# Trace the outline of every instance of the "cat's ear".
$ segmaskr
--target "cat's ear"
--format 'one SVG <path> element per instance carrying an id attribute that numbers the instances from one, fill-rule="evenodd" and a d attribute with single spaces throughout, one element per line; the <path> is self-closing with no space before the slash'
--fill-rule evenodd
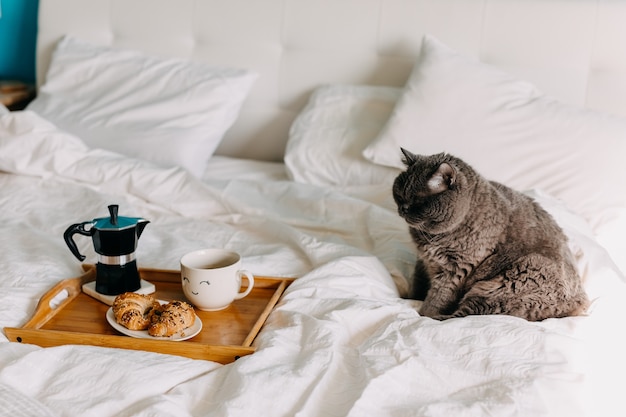
<path id="1" fill-rule="evenodd" d="M 403 160 L 402 160 L 404 164 L 408 167 L 409 167 L 415 163 L 417 159 L 417 156 L 409 151 L 401 147 L 400 149 L 404 156 Z"/>
<path id="2" fill-rule="evenodd" d="M 447 163 L 443 162 L 431 176 L 427 183 L 428 188 L 433 194 L 437 194 L 449 190 L 451 186 L 455 183 L 456 173 L 453 167 Z"/>

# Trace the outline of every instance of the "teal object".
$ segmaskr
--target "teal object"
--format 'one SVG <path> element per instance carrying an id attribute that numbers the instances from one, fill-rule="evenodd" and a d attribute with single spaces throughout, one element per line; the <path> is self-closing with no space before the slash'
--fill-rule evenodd
<path id="1" fill-rule="evenodd" d="M 0 79 L 9 80 L 17 80 L 33 84 L 36 80 L 36 45 L 38 12 L 39 0 L 0 0 Z"/>

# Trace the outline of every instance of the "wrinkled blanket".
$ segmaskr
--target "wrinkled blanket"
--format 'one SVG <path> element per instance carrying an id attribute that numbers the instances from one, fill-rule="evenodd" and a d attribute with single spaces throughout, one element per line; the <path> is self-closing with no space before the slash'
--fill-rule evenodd
<path id="1" fill-rule="evenodd" d="M 241 176 L 209 175 L 200 181 L 180 169 L 162 167 L 89 147 L 29 111 L 0 115 L 0 327 L 20 327 L 30 318 L 40 297 L 60 280 L 80 274 L 81 266 L 64 243 L 62 233 L 70 224 L 105 216 L 107 204 L 119 204 L 121 215 L 144 217 L 150 221 L 138 243 L 137 260 L 141 267 L 177 269 L 179 259 L 185 252 L 206 247 L 223 247 L 241 252 L 244 267 L 259 275 L 296 276 L 256 341 L 257 352 L 228 365 L 146 352 L 73 345 L 48 348 L 10 342 L 0 333 L 0 409 L 12 416 L 446 416 L 596 416 L 625 415 L 623 396 L 626 345 L 623 318 L 624 280 L 582 220 L 557 201 L 537 191 L 530 193 L 554 216 L 566 232 L 593 303 L 588 316 L 531 322 L 508 316 L 477 316 L 438 322 L 417 314 L 419 302 L 403 299 L 416 257 L 404 222 L 395 213 L 388 186 L 328 189 L 243 172 Z M 77 239 L 81 252 L 89 256 L 85 262 L 96 262 L 89 238 Z"/>

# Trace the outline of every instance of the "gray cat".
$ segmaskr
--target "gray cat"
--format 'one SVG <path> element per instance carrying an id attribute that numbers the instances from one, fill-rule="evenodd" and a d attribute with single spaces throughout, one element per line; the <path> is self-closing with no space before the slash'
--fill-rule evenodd
<path id="1" fill-rule="evenodd" d="M 398 175 L 393 184 L 393 195 L 399 214 L 408 223 L 411 236 L 417 247 L 418 257 L 412 284 L 412 298 L 424 300 L 419 314 L 441 320 L 469 315 L 492 314 L 505 314 L 520 317 L 532 321 L 583 314 L 589 303 L 569 250 L 566 236 L 550 215 L 530 198 L 499 183 L 487 181 L 462 160 L 445 153 L 428 156 L 416 155 L 402 148 L 407 169 Z"/>

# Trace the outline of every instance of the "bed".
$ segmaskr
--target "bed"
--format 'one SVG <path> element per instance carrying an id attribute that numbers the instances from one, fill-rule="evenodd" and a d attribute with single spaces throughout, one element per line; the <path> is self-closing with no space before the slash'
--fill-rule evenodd
<path id="1" fill-rule="evenodd" d="M 11 416 L 620 416 L 626 413 L 623 398 L 626 343 L 623 306 L 626 293 L 626 186 L 626 53 L 626 2 L 610 0 L 256 0 L 40 0 L 37 54 L 38 97 L 23 111 L 0 110 L 0 328 L 19 328 L 31 318 L 41 297 L 61 280 L 80 275 L 83 270 L 62 239 L 64 230 L 73 223 L 105 216 L 107 204 L 119 204 L 121 214 L 150 220 L 136 247 L 139 267 L 177 271 L 182 254 L 209 246 L 240 252 L 244 267 L 259 276 L 294 277 L 254 342 L 256 352 L 227 364 L 147 351 L 72 344 L 48 347 L 12 342 L 0 332 L 0 410 Z M 486 176 L 533 196 L 564 229 L 592 304 L 585 316 L 530 322 L 510 316 L 473 316 L 439 322 L 417 314 L 420 302 L 407 298 L 416 255 L 405 223 L 396 213 L 390 186 L 401 168 L 400 145 L 417 153 L 450 152 L 462 157 Z M 90 240 L 78 241 L 86 263 L 97 262 Z"/>

